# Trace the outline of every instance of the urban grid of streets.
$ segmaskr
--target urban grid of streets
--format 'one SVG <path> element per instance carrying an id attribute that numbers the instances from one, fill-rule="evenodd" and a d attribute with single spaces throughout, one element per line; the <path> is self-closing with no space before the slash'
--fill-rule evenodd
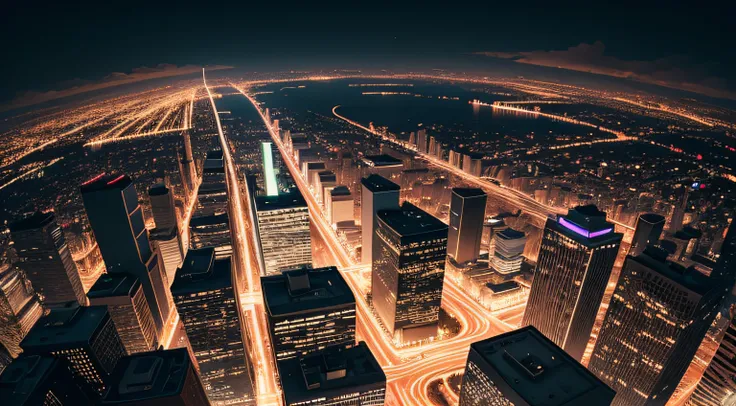
<path id="1" fill-rule="evenodd" d="M 258 103 L 245 87 L 231 82 L 228 87 L 234 88 L 249 100 L 259 114 L 308 206 L 315 247 L 325 248 L 314 258 L 315 266 L 337 266 L 356 296 L 358 339 L 366 342 L 387 375 L 387 405 L 422 405 L 433 404 L 429 397 L 429 385 L 442 379 L 448 389 L 447 376 L 463 371 L 470 344 L 517 328 L 525 307 L 520 305 L 492 313 L 480 305 L 450 278 L 445 278 L 442 307 L 462 324 L 461 330 L 456 336 L 419 346 L 396 348 L 382 329 L 361 291 L 362 274 L 370 271 L 370 266 L 355 263 L 339 241 L 292 157 L 285 149 L 283 143 Z M 277 405 L 281 402 L 275 364 L 271 356 L 270 339 L 259 279 L 261 274 L 257 259 L 260 255 L 251 210 L 244 209 L 251 202 L 243 177 L 234 162 L 228 141 L 223 131 L 212 90 L 208 84 L 203 70 L 204 86 L 215 116 L 217 130 L 224 153 L 231 209 L 236 214 L 230 218 L 233 236 L 234 278 L 247 329 L 248 349 L 255 373 L 255 391 L 259 405 Z M 562 214 L 564 210 L 542 204 L 520 192 L 468 174 L 428 154 L 420 153 L 402 141 L 387 137 L 339 114 L 336 105 L 333 109 L 334 116 L 373 135 L 402 148 L 410 150 L 418 157 L 477 186 L 490 189 L 501 199 L 543 221 L 551 214 Z M 621 231 L 631 231 L 631 226 L 616 222 Z M 454 392 L 446 390 L 447 395 L 456 399 Z"/>

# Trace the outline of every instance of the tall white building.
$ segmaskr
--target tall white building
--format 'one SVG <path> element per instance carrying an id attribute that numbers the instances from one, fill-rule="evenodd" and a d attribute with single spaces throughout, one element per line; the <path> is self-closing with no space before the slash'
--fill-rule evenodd
<path id="1" fill-rule="evenodd" d="M 289 193 L 272 196 L 258 196 L 254 197 L 256 215 L 258 239 L 260 244 L 262 272 L 266 275 L 278 275 L 283 270 L 312 264 L 311 243 L 308 208 L 302 195 L 297 190 L 293 190 Z"/>
<path id="2" fill-rule="evenodd" d="M 326 194 L 326 200 L 325 205 L 330 223 L 334 225 L 344 221 L 354 221 L 354 201 L 349 189 L 345 186 L 339 185 Z"/>
<path id="3" fill-rule="evenodd" d="M 493 268 L 499 273 L 505 275 L 520 272 L 523 259 L 523 253 L 527 239 L 524 233 L 508 228 L 497 233 L 493 236 L 495 249 L 491 259 Z"/>
<path id="4" fill-rule="evenodd" d="M 361 180 L 362 185 L 361 194 L 361 220 L 362 242 L 362 264 L 372 264 L 372 244 L 376 215 L 379 210 L 398 209 L 399 205 L 399 201 L 400 187 L 396 184 L 381 176 L 373 174 Z"/>

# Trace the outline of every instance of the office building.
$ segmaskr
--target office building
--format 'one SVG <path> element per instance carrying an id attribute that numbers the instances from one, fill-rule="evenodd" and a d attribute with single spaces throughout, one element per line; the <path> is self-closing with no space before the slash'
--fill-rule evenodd
<path id="1" fill-rule="evenodd" d="M 303 175 L 306 182 L 310 187 L 315 188 L 315 175 L 321 172 L 326 171 L 326 167 L 324 162 L 319 161 L 320 158 L 316 157 L 304 158 L 305 159 L 310 159 L 302 164 L 303 170 Z"/>
<path id="2" fill-rule="evenodd" d="M 525 233 L 508 228 L 497 233 L 493 236 L 494 240 L 494 254 L 490 259 L 492 266 L 499 274 L 506 275 L 511 275 L 518 274 L 521 270 L 521 266 L 524 260 L 523 253 L 527 241 Z"/>
<path id="3" fill-rule="evenodd" d="M 487 196 L 481 189 L 473 188 L 452 188 L 451 200 L 447 254 L 458 264 L 475 261 L 479 256 Z"/>
<path id="4" fill-rule="evenodd" d="M 107 306 L 120 338 L 128 354 L 151 351 L 156 348 L 156 335 L 153 318 L 140 281 L 132 274 L 119 273 L 115 274 L 105 274 L 100 277 L 88 293 L 91 306 Z"/>
<path id="5" fill-rule="evenodd" d="M 197 171 L 195 165 L 192 151 L 191 140 L 189 131 L 183 131 L 182 134 L 184 149 L 184 156 L 179 162 L 180 174 L 187 198 L 189 201 L 196 189 L 197 181 Z"/>
<path id="6" fill-rule="evenodd" d="M 355 345 L 356 319 L 355 299 L 351 290 L 335 267 L 314 269 L 300 269 L 285 271 L 281 274 L 260 278 L 268 320 L 272 346 L 277 360 L 302 356 L 318 352 L 330 347 L 350 348 Z"/>
<path id="7" fill-rule="evenodd" d="M 178 348 L 169 350 L 142 353 L 122 358 L 118 363 L 112 375 L 111 385 L 102 400 L 101 405 L 170 406 L 210 406 L 205 389 L 186 348 Z"/>
<path id="8" fill-rule="evenodd" d="M 640 255 L 646 248 L 650 244 L 656 245 L 663 231 L 666 220 L 663 216 L 653 213 L 644 213 L 639 216 L 637 220 L 633 238 L 631 242 L 631 247 L 629 251 L 629 255 L 634 256 Z"/>
<path id="9" fill-rule="evenodd" d="M 216 256 L 218 260 L 226 259 L 232 257 L 232 239 L 229 216 L 226 212 L 219 214 L 193 217 L 190 221 L 190 249 L 200 249 L 212 246 L 215 250 Z"/>
<path id="10" fill-rule="evenodd" d="M 372 247 L 376 215 L 379 210 L 394 209 L 399 209 L 399 203 L 400 187 L 396 184 L 383 177 L 374 174 L 362 179 L 361 198 L 362 263 L 365 264 L 372 264 L 373 252 Z"/>
<path id="11" fill-rule="evenodd" d="M 15 357 L 21 352 L 19 344 L 30 330 L 43 314 L 43 309 L 29 282 L 25 279 L 23 274 L 8 264 L 0 264 L 0 345 L 5 348 L 10 356 Z"/>
<path id="12" fill-rule="evenodd" d="M 135 276 L 141 283 L 155 323 L 159 340 L 164 333 L 164 327 L 170 314 L 171 306 L 171 297 L 164 280 L 164 270 L 160 268 L 158 256 L 151 248 L 143 214 L 133 182 L 127 175 L 113 176 L 104 173 L 82 184 L 81 191 L 86 212 L 108 272 L 112 274 L 121 273 L 129 273 Z"/>
<path id="13" fill-rule="evenodd" d="M 427 153 L 429 144 L 428 135 L 426 131 L 426 129 L 421 129 L 417 131 L 417 143 L 418 151 L 421 153 Z"/>
<path id="14" fill-rule="evenodd" d="M 380 366 L 364 342 L 360 342 L 357 346 L 349 349 L 336 348 L 301 358 L 292 358 L 278 361 L 277 365 L 283 394 L 283 404 L 287 406 L 309 405 L 314 406 L 339 406 L 343 405 L 380 406 L 385 405 L 386 377 Z"/>
<path id="15" fill-rule="evenodd" d="M 5 405 L 20 406 L 72 406 L 93 404 L 93 402 L 78 385 L 77 381 L 68 366 L 68 362 L 64 359 L 51 356 L 29 355 L 22 355 L 11 363 L 0 375 L 0 398 Z"/>
<path id="16" fill-rule="evenodd" d="M 181 267 L 171 288 L 177 309 L 199 367 L 199 372 L 210 402 L 235 405 L 252 403 L 254 399 L 252 371 L 247 360 L 243 342 L 241 313 L 236 300 L 232 280 L 231 259 L 216 261 L 214 248 L 190 249 Z"/>
<path id="17" fill-rule="evenodd" d="M 606 221 L 606 214 L 590 204 L 570 210 L 566 216 L 559 216 L 557 220 L 548 219 L 544 230 L 533 281 L 528 302 L 522 322 L 523 326 L 532 325 L 571 355 L 574 359 L 580 360 L 588 343 L 595 319 L 619 249 L 622 234 L 614 232 L 614 225 Z"/>
<path id="18" fill-rule="evenodd" d="M 520 406 L 601 406 L 610 405 L 616 392 L 598 379 L 583 366 L 533 327 L 529 326 L 471 344 L 461 388 L 459 406 L 513 405 Z"/>
<path id="19" fill-rule="evenodd" d="M 288 193 L 275 196 L 255 196 L 254 201 L 258 240 L 260 244 L 261 258 L 261 268 L 265 275 L 273 275 L 278 274 L 283 270 L 312 264 L 311 240 L 308 209 L 305 200 L 299 191 L 295 189 Z"/>
<path id="20" fill-rule="evenodd" d="M 68 361 L 70 368 L 80 382 L 84 384 L 83 388 L 88 396 L 97 398 L 103 394 L 110 381 L 109 377 L 118 362 L 126 353 L 114 324 L 105 306 L 97 306 L 83 307 L 76 304 L 54 307 L 49 314 L 40 319 L 20 344 L 25 355 L 51 355 Z"/>
<path id="21" fill-rule="evenodd" d="M 473 176 L 480 177 L 482 169 L 482 164 L 483 154 L 469 153 L 463 154 L 462 163 L 462 170 L 467 173 Z"/>
<path id="22" fill-rule="evenodd" d="M 666 261 L 667 253 L 660 248 L 650 247 L 637 257 L 627 257 L 600 331 L 588 366 L 589 370 L 617 391 L 613 404 L 619 406 L 665 405 L 687 370 L 718 311 L 719 304 L 727 291 L 696 270 L 685 268 L 678 264 Z"/>
<path id="23" fill-rule="evenodd" d="M 173 228 L 178 230 L 178 226 L 179 224 L 175 206 L 173 194 L 166 184 L 162 183 L 157 183 L 149 188 L 148 193 L 151 205 L 152 214 L 157 228 L 162 229 L 169 229 Z"/>
<path id="24" fill-rule="evenodd" d="M 330 192 L 337 184 L 336 175 L 331 171 L 321 171 L 314 175 L 315 178 L 313 182 L 314 186 L 315 196 L 318 203 L 324 204 L 326 194 Z"/>
<path id="25" fill-rule="evenodd" d="M 435 338 L 437 332 L 439 313 L 441 302 L 446 258 L 448 226 L 410 203 L 405 202 L 398 210 L 378 210 L 373 245 L 372 288 L 372 303 L 384 326 L 392 336 L 396 342 L 405 343 Z"/>
<path id="26" fill-rule="evenodd" d="M 387 154 L 382 154 L 378 155 L 367 155 L 362 157 L 360 161 L 361 169 L 361 177 L 367 177 L 371 175 L 378 175 L 396 182 L 400 184 L 400 176 L 403 170 L 403 162 L 399 159 Z"/>
<path id="27" fill-rule="evenodd" d="M 150 232 L 150 238 L 155 251 L 160 257 L 163 264 L 164 272 L 163 274 L 166 278 L 166 288 L 172 283 L 177 269 L 183 260 L 184 252 L 183 248 L 181 244 L 181 239 L 177 229 L 173 228 L 162 229 L 158 227 Z M 199 244 L 202 233 L 197 234 Z"/>
<path id="28" fill-rule="evenodd" d="M 326 194 L 326 200 L 325 204 L 327 213 L 327 217 L 331 224 L 334 225 L 346 221 L 354 221 L 354 202 L 353 197 L 349 189 L 345 186 L 339 185 Z"/>
<path id="29" fill-rule="evenodd" d="M 228 200 L 226 176 L 222 151 L 215 150 L 207 152 L 202 171 L 202 180 L 198 190 L 197 201 L 193 217 L 219 215 L 228 212 Z"/>
<path id="30" fill-rule="evenodd" d="M 488 242 L 488 248 L 489 258 L 493 258 L 495 250 L 495 245 L 496 241 L 494 237 L 497 233 L 506 229 L 509 228 L 506 224 L 504 220 L 500 218 L 491 218 L 485 220 L 483 226 L 484 227 L 483 234 L 483 240 Z"/>
<path id="31" fill-rule="evenodd" d="M 25 273 L 44 304 L 59 303 L 70 301 L 76 301 L 82 305 L 86 304 L 86 297 L 77 267 L 73 260 L 62 230 L 57 223 L 53 213 L 36 213 L 10 225 L 11 237 L 19 259 L 18 265 Z"/>
<path id="32" fill-rule="evenodd" d="M 279 194 L 277 178 L 278 176 L 278 170 L 274 164 L 275 160 L 273 145 L 271 142 L 261 142 L 262 168 L 262 172 L 264 180 L 265 191 L 268 196 L 274 196 Z"/>

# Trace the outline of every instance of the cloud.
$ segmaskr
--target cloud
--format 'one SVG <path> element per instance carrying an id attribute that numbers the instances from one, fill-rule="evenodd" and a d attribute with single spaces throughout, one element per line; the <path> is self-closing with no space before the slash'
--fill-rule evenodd
<path id="1" fill-rule="evenodd" d="M 20 94 L 8 104 L 0 105 L 0 111 L 6 111 L 18 108 L 25 107 L 53 100 L 97 90 L 148 80 L 191 74 L 201 72 L 202 66 L 189 65 L 179 66 L 169 64 L 160 64 L 154 67 L 141 67 L 132 69 L 130 73 L 114 72 L 97 81 L 90 81 L 78 79 L 63 82 L 58 85 L 60 90 L 51 90 L 43 92 L 29 91 Z M 233 67 L 216 65 L 206 67 L 208 71 L 213 70 L 231 69 Z"/>
<path id="2" fill-rule="evenodd" d="M 736 87 L 726 79 L 709 75 L 708 66 L 695 63 L 688 57 L 680 55 L 649 61 L 623 60 L 605 54 L 605 46 L 601 41 L 597 41 L 592 44 L 582 43 L 564 50 L 545 51 L 541 50 L 521 52 L 477 52 L 476 54 L 497 58 L 512 60 L 519 63 L 559 68 L 634 80 L 641 82 L 702 94 L 713 97 L 732 99 L 736 100 Z"/>

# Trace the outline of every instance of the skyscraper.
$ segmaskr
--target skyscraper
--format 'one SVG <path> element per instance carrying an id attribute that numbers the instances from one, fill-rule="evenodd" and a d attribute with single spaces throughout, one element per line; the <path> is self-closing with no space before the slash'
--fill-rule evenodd
<path id="1" fill-rule="evenodd" d="M 103 394 L 110 381 L 109 377 L 118 362 L 126 353 L 114 324 L 105 306 L 82 307 L 77 304 L 55 307 L 34 326 L 22 342 L 21 347 L 26 355 L 50 355 L 67 360 L 72 371 L 80 381 L 85 383 L 84 389 L 88 396 L 97 398 Z"/>
<path id="2" fill-rule="evenodd" d="M 202 181 L 198 190 L 197 205 L 193 217 L 219 215 L 228 212 L 228 192 L 226 180 L 224 163 L 222 151 L 208 151 L 202 170 Z"/>
<path id="3" fill-rule="evenodd" d="M 156 333 L 153 318 L 140 281 L 133 274 L 119 273 L 115 274 L 106 274 L 102 275 L 88 293 L 91 306 L 107 306 L 121 340 L 128 354 L 151 351 L 156 348 Z"/>
<path id="4" fill-rule="evenodd" d="M 60 303 L 70 301 L 76 301 L 82 305 L 86 304 L 86 298 L 83 286 L 76 266 L 73 260 L 62 231 L 56 222 L 54 213 L 37 213 L 10 225 L 11 236 L 17 253 L 20 260 L 18 264 L 31 282 L 35 291 L 40 295 L 43 303 Z"/>
<path id="5" fill-rule="evenodd" d="M 230 258 L 232 254 L 232 236 L 230 230 L 229 216 L 226 212 L 221 214 L 201 216 L 195 216 L 190 221 L 190 249 L 200 249 L 212 246 L 215 250 L 216 256 L 218 260 Z"/>
<path id="6" fill-rule="evenodd" d="M 523 262 L 523 252 L 527 241 L 525 233 L 508 228 L 494 234 L 494 252 L 493 256 L 490 260 L 494 269 L 499 273 L 505 275 L 515 274 L 521 271 L 521 266 Z"/>
<path id="7" fill-rule="evenodd" d="M 400 187 L 396 184 L 383 177 L 374 174 L 362 179 L 361 202 L 361 220 L 362 242 L 362 264 L 372 264 L 373 252 L 372 247 L 376 215 L 379 210 L 392 209 L 399 209 L 399 203 Z"/>
<path id="8" fill-rule="evenodd" d="M 458 264 L 462 264 L 476 260 L 479 256 L 487 196 L 481 189 L 473 188 L 452 188 L 447 254 Z"/>
<path id="9" fill-rule="evenodd" d="M 195 191 L 197 180 L 196 170 L 192 150 L 190 135 L 189 131 L 183 131 L 182 133 L 184 149 L 184 156 L 179 162 L 182 181 L 187 195 L 187 200 L 192 197 L 192 193 Z"/>
<path id="10" fill-rule="evenodd" d="M 190 249 L 181 267 L 171 288 L 178 312 L 197 360 L 201 377 L 206 389 L 209 400 L 213 403 L 221 402 L 234 405 L 253 403 L 253 394 L 252 372 L 246 357 L 242 335 L 242 322 L 236 300 L 232 281 L 231 258 L 216 261 L 214 248 L 197 249 Z"/>
<path id="11" fill-rule="evenodd" d="M 266 275 L 273 275 L 278 274 L 285 269 L 290 269 L 304 265 L 312 265 L 311 240 L 308 209 L 305 200 L 299 191 L 295 189 L 288 193 L 275 196 L 254 196 L 257 227 L 257 232 L 261 254 L 261 268 Z"/>
<path id="12" fill-rule="evenodd" d="M 81 188 L 85 209 L 106 266 L 108 273 L 113 274 L 122 272 L 131 274 L 138 278 L 141 283 L 155 323 L 159 340 L 163 334 L 170 312 L 171 299 L 163 275 L 164 270 L 160 269 L 157 254 L 151 250 L 142 210 L 138 202 L 138 197 L 132 180 L 126 175 L 117 176 L 102 174 L 84 183 Z"/>
<path id="13" fill-rule="evenodd" d="M 178 217 L 176 211 L 173 195 L 168 187 L 163 183 L 157 183 L 149 188 L 148 193 L 150 200 L 152 214 L 157 228 L 162 229 L 169 229 L 173 228 L 178 230 Z"/>
<path id="14" fill-rule="evenodd" d="M 386 387 L 386 377 L 380 366 L 365 343 L 361 342 L 356 346 L 349 349 L 334 348 L 302 358 L 293 358 L 282 360 L 277 362 L 283 395 L 283 404 L 287 406 L 309 405 L 314 406 L 384 406 Z"/>
<path id="15" fill-rule="evenodd" d="M 640 255 L 646 248 L 650 244 L 656 244 L 661 236 L 666 220 L 663 216 L 653 213 L 644 213 L 638 217 L 633 238 L 631 242 L 631 247 L 629 251 L 629 255 L 634 256 Z"/>
<path id="16" fill-rule="evenodd" d="M 0 264 L 0 343 L 8 352 L 12 356 L 17 356 L 21 351 L 19 344 L 26 335 L 43 314 L 43 309 L 30 284 L 18 270 L 8 264 Z"/>
<path id="17" fill-rule="evenodd" d="M 373 246 L 372 285 L 372 303 L 384 326 L 397 342 L 405 343 L 434 338 L 437 332 L 444 277 L 444 270 L 446 257 L 448 226 L 410 203 L 405 202 L 398 210 L 378 210 Z"/>
<path id="18" fill-rule="evenodd" d="M 724 294 L 728 291 L 694 269 L 687 269 L 678 264 L 666 262 L 667 253 L 662 249 L 650 247 L 637 257 L 627 257 L 607 312 L 588 366 L 591 371 L 617 391 L 613 405 L 625 406 L 650 405 L 665 405 L 685 373 L 715 317 Z"/>
<path id="19" fill-rule="evenodd" d="M 329 347 L 349 348 L 355 345 L 356 319 L 355 299 L 351 290 L 335 267 L 314 269 L 301 269 L 286 271 L 281 274 L 261 278 L 262 290 L 266 307 L 272 346 L 277 360 L 302 356 L 321 351 Z"/>
<path id="20" fill-rule="evenodd" d="M 51 406 L 72 406 L 93 404 L 92 400 L 84 393 L 68 366 L 68 362 L 64 359 L 51 356 L 27 355 L 22 355 L 11 363 L 0 376 L 0 398 L 3 404 L 17 406 L 34 406 L 38 405 Z"/>
<path id="21" fill-rule="evenodd" d="M 736 305 L 732 305 L 730 309 L 730 321 L 723 338 L 715 355 L 706 369 L 702 377 L 687 403 L 688 406 L 712 406 L 733 405 L 736 400 L 736 365 L 736 352 L 734 348 L 736 341 Z"/>
<path id="22" fill-rule="evenodd" d="M 101 405 L 170 406 L 210 406 L 203 384 L 186 348 L 181 348 L 168 350 L 142 353 L 122 358 L 116 367 L 111 378 L 112 383 L 102 400 Z"/>
<path id="23" fill-rule="evenodd" d="M 326 200 L 326 194 L 330 192 L 336 185 L 336 175 L 331 171 L 322 171 L 314 175 L 315 179 L 313 183 L 316 196 L 318 204 L 324 204 Z"/>
<path id="24" fill-rule="evenodd" d="M 163 229 L 157 228 L 150 231 L 150 236 L 155 252 L 160 256 L 164 270 L 163 274 L 166 278 L 166 287 L 170 286 L 173 281 L 177 269 L 183 260 L 184 252 L 183 248 L 181 244 L 181 239 L 177 229 L 173 228 Z M 202 234 L 197 234 L 197 238 L 201 238 Z"/>
<path id="25" fill-rule="evenodd" d="M 614 232 L 614 225 L 606 221 L 606 215 L 594 206 L 590 205 L 577 207 L 555 221 L 550 219 L 546 223 L 529 298 L 522 322 L 524 326 L 531 324 L 577 360 L 581 359 L 588 342 L 598 310 L 618 252 L 623 234 Z"/>
<path id="26" fill-rule="evenodd" d="M 616 393 L 592 374 L 582 365 L 533 327 L 529 326 L 471 344 L 461 388 L 459 406 L 513 405 L 522 406 L 601 406 L 610 405 Z"/>
<path id="27" fill-rule="evenodd" d="M 426 130 L 427 129 L 421 129 L 417 131 L 417 146 L 420 153 L 427 153 L 428 151 L 429 142 L 428 137 Z"/>
<path id="28" fill-rule="evenodd" d="M 354 221 L 354 203 L 352 195 L 349 189 L 346 186 L 338 185 L 327 194 L 325 204 L 327 213 L 327 217 L 331 224 L 334 225 L 344 221 Z"/>

